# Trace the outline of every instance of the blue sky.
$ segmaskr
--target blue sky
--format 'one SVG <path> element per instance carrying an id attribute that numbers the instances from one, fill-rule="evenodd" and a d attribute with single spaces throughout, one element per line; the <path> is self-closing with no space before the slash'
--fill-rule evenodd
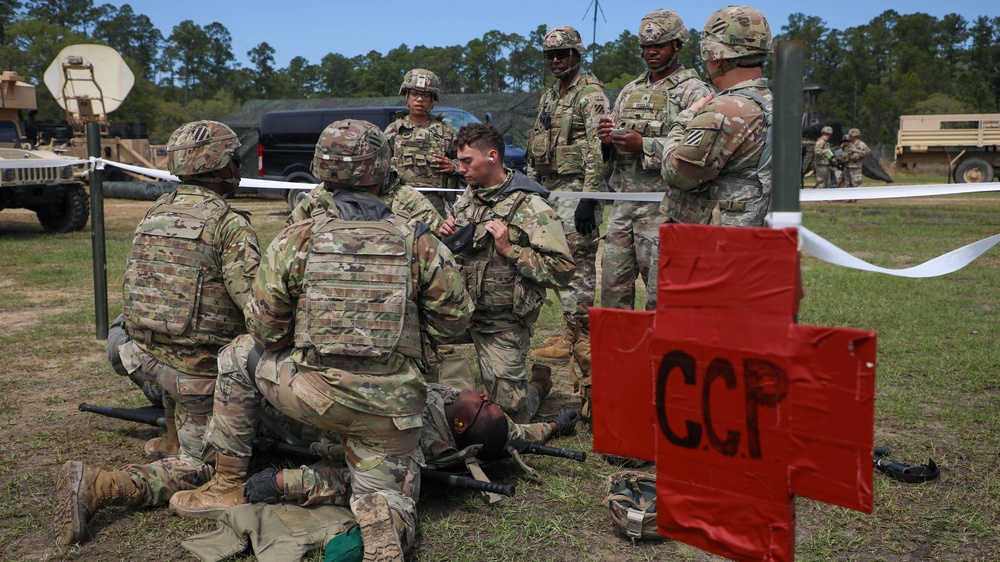
<path id="1" fill-rule="evenodd" d="M 593 0 L 502 0 L 494 3 L 446 0 L 301 1 L 235 3 L 198 0 L 161 0 L 150 2 L 110 0 L 111 5 L 131 4 L 134 11 L 147 15 L 166 38 L 176 24 L 189 19 L 202 26 L 218 21 L 230 31 L 237 60 L 245 66 L 249 66 L 246 52 L 264 40 L 274 48 L 277 67 L 285 67 L 293 57 L 302 56 L 315 64 L 325 55 L 332 52 L 351 57 L 374 50 L 384 54 L 404 43 L 410 47 L 463 45 L 491 30 L 520 34 L 526 38 L 540 23 L 548 26 L 571 25 L 580 30 L 587 45 L 593 41 L 594 11 Z M 936 17 L 955 12 L 971 22 L 978 16 L 1000 16 L 1000 4 L 995 0 L 972 0 L 888 2 L 853 0 L 810 2 L 786 0 L 759 0 L 750 4 L 764 12 L 776 33 L 786 23 L 790 14 L 800 12 L 823 19 L 828 27 L 842 29 L 865 24 L 886 10 L 893 9 L 900 13 L 926 13 Z M 710 13 L 732 2 L 684 2 L 673 5 L 629 0 L 600 1 L 601 12 L 597 18 L 597 43 L 614 40 L 625 28 L 635 34 L 642 16 L 658 7 L 676 10 L 689 28 L 701 28 Z"/>

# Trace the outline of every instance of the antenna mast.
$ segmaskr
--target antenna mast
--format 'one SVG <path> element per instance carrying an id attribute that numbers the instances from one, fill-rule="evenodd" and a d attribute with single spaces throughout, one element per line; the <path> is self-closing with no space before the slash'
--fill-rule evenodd
<path id="1" fill-rule="evenodd" d="M 590 5 L 594 7 L 593 21 L 592 44 L 596 44 L 596 35 L 597 17 L 599 12 L 606 24 L 607 22 L 605 15 L 604 17 L 603 11 L 600 7 L 599 0 L 591 0 L 585 13 L 584 18 L 590 13 Z M 591 52 L 591 62 L 593 62 L 595 53 Z"/>

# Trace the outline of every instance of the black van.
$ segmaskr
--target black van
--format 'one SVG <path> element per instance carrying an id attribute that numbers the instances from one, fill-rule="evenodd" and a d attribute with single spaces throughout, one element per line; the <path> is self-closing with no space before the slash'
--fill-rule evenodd
<path id="1" fill-rule="evenodd" d="M 261 179 L 312 184 L 320 183 L 309 173 L 316 143 L 322 130 L 332 122 L 343 119 L 356 119 L 369 121 L 383 130 L 398 117 L 409 113 L 405 106 L 384 107 L 352 108 L 337 108 L 270 112 L 263 115 L 259 128 L 258 161 L 258 174 Z M 435 107 L 432 111 L 433 115 L 444 114 L 444 119 L 457 129 L 467 124 L 481 121 L 465 110 L 448 107 Z M 525 151 L 512 145 L 508 135 L 504 161 L 504 166 L 526 172 Z M 304 192 L 291 189 L 288 194 L 289 205 L 293 207 Z"/>

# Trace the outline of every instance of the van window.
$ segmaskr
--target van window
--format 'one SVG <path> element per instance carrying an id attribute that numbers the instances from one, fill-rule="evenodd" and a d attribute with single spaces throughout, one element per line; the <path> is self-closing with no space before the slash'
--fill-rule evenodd
<path id="1" fill-rule="evenodd" d="M 0 120 L 0 145 L 18 148 L 20 142 L 18 134 L 18 130 L 14 122 L 7 120 Z"/>

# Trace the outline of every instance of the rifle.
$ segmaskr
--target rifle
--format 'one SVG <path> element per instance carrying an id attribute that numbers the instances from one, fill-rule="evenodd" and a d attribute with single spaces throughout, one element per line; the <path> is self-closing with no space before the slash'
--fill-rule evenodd
<path id="1" fill-rule="evenodd" d="M 548 446 L 538 443 L 521 439 L 512 439 L 509 444 L 513 448 L 520 454 L 536 454 L 540 455 L 571 459 L 580 462 L 585 462 L 586 456 L 585 452 L 564 449 Z"/>
<path id="2" fill-rule="evenodd" d="M 484 492 L 490 492 L 512 497 L 516 486 L 492 482 L 482 482 L 470 477 L 442 470 L 421 467 L 421 479 L 460 489 L 467 489 Z M 138 408 L 119 408 L 99 406 L 82 403 L 78 407 L 80 411 L 94 413 L 117 419 L 161 427 L 167 426 L 163 407 L 149 406 Z M 314 452 L 307 447 L 289 444 L 278 440 L 266 437 L 258 437 L 254 443 L 255 447 L 262 452 L 273 452 L 285 455 L 298 457 L 316 462 L 321 459 L 321 455 Z M 550 447 L 543 447 L 557 452 L 563 450 Z M 551 454 L 540 451 L 538 454 Z M 565 455 L 552 455 L 573 458 Z"/>

